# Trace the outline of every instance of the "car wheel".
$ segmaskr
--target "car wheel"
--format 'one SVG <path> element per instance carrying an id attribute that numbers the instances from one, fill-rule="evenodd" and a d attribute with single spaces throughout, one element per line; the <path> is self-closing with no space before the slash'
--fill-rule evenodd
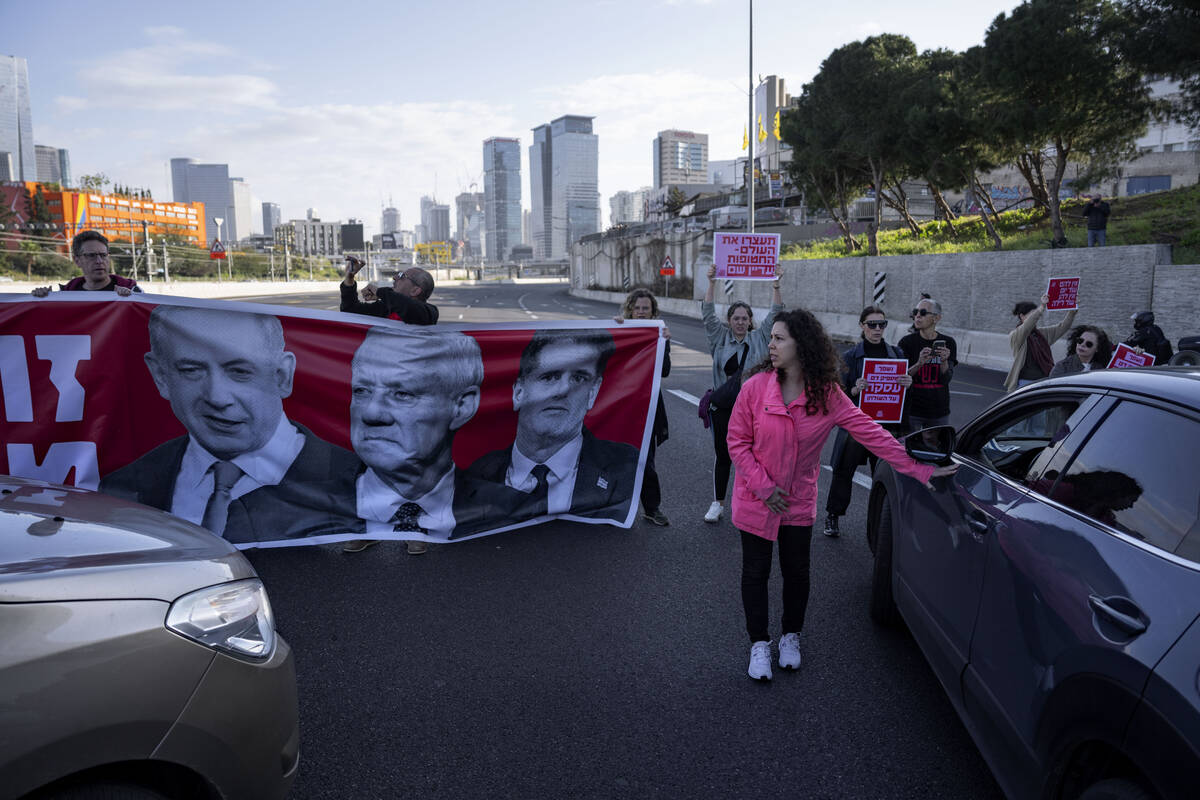
<path id="1" fill-rule="evenodd" d="M 146 787 L 135 784 L 105 782 L 96 784 L 76 785 L 64 788 L 49 795 L 47 800 L 169 800 L 166 796 Z"/>
<path id="2" fill-rule="evenodd" d="M 1156 796 L 1137 783 L 1124 779 L 1107 779 L 1092 785 L 1079 796 L 1079 800 L 1154 800 Z"/>
<path id="3" fill-rule="evenodd" d="M 892 591 L 892 571 L 893 523 L 890 499 L 885 495 L 880 502 L 878 519 L 875 528 L 875 544 L 870 599 L 870 615 L 873 621 L 882 626 L 891 626 L 895 624 L 898 614 Z"/>
<path id="4" fill-rule="evenodd" d="M 1172 366 L 1195 366 L 1200 365 L 1200 352 L 1189 350 L 1180 350 L 1172 356 L 1167 363 Z"/>

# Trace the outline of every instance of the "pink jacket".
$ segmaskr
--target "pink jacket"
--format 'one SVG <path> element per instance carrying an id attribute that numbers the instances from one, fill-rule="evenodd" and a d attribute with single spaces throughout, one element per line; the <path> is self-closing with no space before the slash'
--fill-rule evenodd
<path id="1" fill-rule="evenodd" d="M 811 416 L 805 413 L 805 393 L 786 407 L 774 372 L 764 372 L 753 376 L 744 383 L 733 410 L 728 430 L 728 449 L 736 469 L 732 505 L 733 524 L 738 528 L 770 540 L 777 540 L 779 525 L 811 525 L 815 521 L 820 453 L 831 429 L 836 425 L 845 429 L 858 441 L 899 471 L 927 483 L 935 467 L 914 461 L 896 439 L 857 408 L 838 386 L 833 386 L 827 402 L 828 414 Z M 764 502 L 776 485 L 787 488 L 789 507 L 782 515 L 770 512 Z"/>

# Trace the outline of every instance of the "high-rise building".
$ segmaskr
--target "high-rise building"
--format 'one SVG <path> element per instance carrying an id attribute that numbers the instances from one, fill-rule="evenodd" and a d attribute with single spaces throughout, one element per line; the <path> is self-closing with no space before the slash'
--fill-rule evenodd
<path id="1" fill-rule="evenodd" d="M 473 192 L 463 192 L 455 197 L 456 223 L 454 235 L 455 240 L 463 243 L 463 255 L 477 256 L 481 254 L 478 248 L 478 231 L 475 232 L 476 247 L 472 247 L 470 226 L 472 218 L 477 214 L 482 214 L 484 199 L 483 193 Z"/>
<path id="2" fill-rule="evenodd" d="M 432 226 L 430 218 L 431 210 L 436 204 L 435 200 L 428 196 L 422 196 L 420 200 L 420 224 L 417 229 L 422 232 L 418 234 L 418 243 L 422 243 L 433 241 L 432 236 Z"/>
<path id="3" fill-rule="evenodd" d="M 401 230 L 401 220 L 400 213 L 397 208 L 390 206 L 382 210 L 381 219 L 381 234 L 391 234 Z"/>
<path id="4" fill-rule="evenodd" d="M 314 207 L 309 207 L 306 211 L 306 217 L 307 221 L 320 221 L 320 218 L 318 209 Z"/>
<path id="5" fill-rule="evenodd" d="M 282 223 L 281 214 L 281 210 L 279 204 L 268 202 L 262 202 L 262 209 L 263 231 L 264 235 L 273 235 L 275 227 Z"/>
<path id="6" fill-rule="evenodd" d="M 8 153 L 12 160 L 0 158 L 0 169 L 9 173 L 7 180 L 37 181 L 37 166 L 31 118 L 31 106 L 26 58 L 14 56 L 0 56 L 0 154 Z"/>
<path id="7" fill-rule="evenodd" d="M 533 129 L 534 141 L 529 150 L 532 213 L 531 228 L 535 258 L 559 260 L 567 257 L 570 245 L 584 236 L 600 231 L 600 204 L 598 188 L 598 138 L 592 131 L 592 117 L 567 115 Z"/>
<path id="8" fill-rule="evenodd" d="M 427 242 L 449 242 L 451 239 L 449 206 L 434 203 L 429 209 L 428 222 L 426 228 Z"/>
<path id="9" fill-rule="evenodd" d="M 610 225 L 634 223 L 644 221 L 647 199 L 652 190 L 648 186 L 635 191 L 619 191 L 610 198 Z"/>
<path id="10" fill-rule="evenodd" d="M 486 251 L 484 255 L 489 261 L 498 262 L 507 258 L 511 247 L 521 242 L 520 139 L 492 137 L 483 142 L 484 180 L 484 207 Z"/>
<path id="11" fill-rule="evenodd" d="M 708 146 L 708 135 L 678 130 L 667 130 L 659 132 L 653 143 L 652 151 L 653 159 L 653 188 L 660 188 L 667 185 L 688 184 L 693 183 L 702 184 L 707 182 Z"/>
<path id="12" fill-rule="evenodd" d="M 286 245 L 290 251 L 303 256 L 336 256 L 342 254 L 341 224 L 337 222 L 323 222 L 318 219 L 305 219 L 303 220 L 292 220 L 276 227 L 274 232 L 275 244 L 281 248 Z"/>
<path id="13" fill-rule="evenodd" d="M 360 251 L 364 249 L 364 227 L 362 221 L 357 219 L 352 218 L 340 226 L 341 244 L 343 251 Z"/>
<path id="14" fill-rule="evenodd" d="M 190 158 L 173 158 L 170 163 L 171 167 L 173 200 L 177 202 L 202 202 L 205 207 L 206 222 L 215 236 L 217 235 L 216 217 L 223 219 L 220 234 L 227 242 L 236 242 L 239 238 L 250 234 L 250 210 L 249 187 L 240 179 L 230 179 L 228 164 L 201 164 Z"/>
<path id="15" fill-rule="evenodd" d="M 64 187 L 68 187 L 71 183 L 69 155 L 68 150 L 42 145 L 35 145 L 37 164 L 38 178 L 39 182 L 57 183 Z"/>

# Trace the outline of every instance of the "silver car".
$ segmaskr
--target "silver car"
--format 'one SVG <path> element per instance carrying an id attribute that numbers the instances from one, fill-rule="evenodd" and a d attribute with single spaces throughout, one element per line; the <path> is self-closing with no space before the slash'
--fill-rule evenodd
<path id="1" fill-rule="evenodd" d="M 4 476 L 0 478 L 0 797 L 75 795 L 82 787 L 99 788 L 104 797 L 152 798 L 165 797 L 280 798 L 286 795 L 297 772 L 299 757 L 298 705 L 291 648 L 278 636 L 265 590 L 247 560 L 223 539 L 166 513 L 81 489 Z"/>

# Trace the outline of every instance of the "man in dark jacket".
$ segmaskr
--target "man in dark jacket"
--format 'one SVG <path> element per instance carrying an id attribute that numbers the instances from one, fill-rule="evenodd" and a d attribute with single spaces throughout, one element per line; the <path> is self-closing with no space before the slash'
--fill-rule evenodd
<path id="1" fill-rule="evenodd" d="M 1107 220 L 1110 214 L 1110 207 L 1108 203 L 1103 201 L 1101 196 L 1097 194 L 1091 197 L 1090 201 L 1084 207 L 1082 215 L 1087 221 L 1087 247 L 1106 246 L 1106 228 Z"/>
<path id="2" fill-rule="evenodd" d="M 59 286 L 61 291 L 112 291 L 119 295 L 127 296 L 133 292 L 142 292 L 135 281 L 110 273 L 108 239 L 95 230 L 87 230 L 79 233 L 73 238 L 71 247 L 73 260 L 83 274 Z M 45 297 L 51 292 L 51 286 L 34 288 L 31 293 L 37 297 Z"/>
<path id="3" fill-rule="evenodd" d="M 1124 342 L 1131 347 L 1141 348 L 1143 352 L 1155 356 L 1155 365 L 1165 365 L 1173 355 L 1173 349 L 1169 341 L 1159 326 L 1155 325 L 1155 317 L 1152 311 L 1147 310 L 1134 314 L 1131 318 L 1134 324 L 1134 333 Z"/>
<path id="4" fill-rule="evenodd" d="M 355 275 L 366 264 L 353 256 L 347 256 L 345 276 L 340 285 L 341 298 L 340 311 L 359 313 L 388 318 L 415 325 L 432 325 L 438 321 L 438 309 L 427 301 L 434 289 L 434 280 L 428 271 L 417 267 L 411 267 L 398 273 L 393 279 L 393 288 L 382 287 L 369 293 L 373 300 L 363 301 L 358 300 Z"/>

